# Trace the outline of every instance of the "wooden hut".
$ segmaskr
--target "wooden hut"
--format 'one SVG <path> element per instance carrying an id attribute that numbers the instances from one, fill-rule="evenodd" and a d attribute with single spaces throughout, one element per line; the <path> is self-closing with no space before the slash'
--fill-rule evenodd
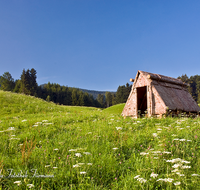
<path id="1" fill-rule="evenodd" d="M 142 71 L 138 71 L 135 80 L 131 79 L 132 83 L 134 81 L 131 91 L 122 113 L 122 116 L 129 116 L 137 118 L 141 114 L 145 114 L 149 116 L 157 115 L 160 116 L 167 113 L 178 113 L 182 112 L 191 113 L 200 113 L 200 108 L 190 94 L 187 89 L 188 84 L 181 81 L 181 80 L 165 76 L 158 74 L 154 74 L 147 72 Z"/>

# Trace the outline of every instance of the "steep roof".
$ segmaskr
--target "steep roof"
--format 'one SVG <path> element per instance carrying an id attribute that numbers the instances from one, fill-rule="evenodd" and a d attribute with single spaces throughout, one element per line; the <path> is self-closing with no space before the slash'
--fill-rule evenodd
<path id="1" fill-rule="evenodd" d="M 164 76 L 159 74 L 155 74 L 147 72 L 142 71 L 138 71 L 135 82 L 137 81 L 137 77 L 141 74 L 145 76 L 151 83 L 155 88 L 159 94 L 159 95 L 167 107 L 172 110 L 180 110 L 188 112 L 199 112 L 200 108 L 190 94 L 187 89 L 187 86 L 189 86 L 189 84 L 183 82 L 179 79 L 171 78 L 173 77 Z"/>

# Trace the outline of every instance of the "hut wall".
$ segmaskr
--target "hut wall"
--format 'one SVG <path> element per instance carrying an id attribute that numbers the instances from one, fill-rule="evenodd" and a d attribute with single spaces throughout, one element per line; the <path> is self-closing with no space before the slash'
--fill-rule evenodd
<path id="1" fill-rule="evenodd" d="M 122 114 L 124 116 L 128 116 L 137 117 L 137 111 L 138 113 L 137 106 L 137 92 L 136 88 L 139 87 L 141 87 L 149 85 L 149 82 L 144 75 L 140 74 L 138 77 L 138 78 L 135 84 L 134 83 L 131 91 L 131 92 L 124 108 Z M 148 95 L 148 92 L 147 93 Z"/>
<path id="2" fill-rule="evenodd" d="M 140 74 L 136 83 L 134 87 L 137 87 L 135 88 L 149 85 L 149 83 L 145 76 L 144 76 L 141 74 Z"/>
<path id="3" fill-rule="evenodd" d="M 166 108 L 165 104 L 160 96 L 154 86 L 152 86 L 152 114 L 154 115 L 158 115 L 166 113 Z"/>
<path id="4" fill-rule="evenodd" d="M 136 115 L 136 105 L 135 107 L 136 103 L 136 89 L 132 89 L 132 90 L 126 103 L 122 113 L 123 116 L 130 116 L 135 117 Z"/>

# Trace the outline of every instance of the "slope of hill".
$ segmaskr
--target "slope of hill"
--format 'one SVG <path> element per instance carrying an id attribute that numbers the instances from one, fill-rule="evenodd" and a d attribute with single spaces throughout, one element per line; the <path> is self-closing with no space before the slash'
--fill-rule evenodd
<path id="1" fill-rule="evenodd" d="M 94 98 L 95 99 L 97 99 L 98 94 L 103 94 L 105 97 L 106 91 L 100 91 L 90 90 L 77 88 L 80 90 L 84 92 L 88 92 L 87 93 L 92 95 Z M 112 92 L 110 93 L 114 94 L 117 92 Z"/>
<path id="2" fill-rule="evenodd" d="M 31 187 L 35 189 L 127 189 L 187 189 L 200 189 L 199 179 L 200 173 L 200 145 L 199 141 L 200 133 L 200 119 L 182 118 L 171 118 L 161 119 L 151 118 L 133 119 L 129 118 L 123 119 L 120 115 L 123 104 L 114 106 L 110 108 L 103 110 L 95 108 L 81 107 L 60 106 L 34 97 L 0 91 L 0 172 L 0 189 L 27 189 Z"/>
<path id="3" fill-rule="evenodd" d="M 123 104 L 118 104 L 107 108 L 103 110 L 104 113 L 115 114 L 121 114 L 125 105 L 125 103 L 121 103 Z"/>

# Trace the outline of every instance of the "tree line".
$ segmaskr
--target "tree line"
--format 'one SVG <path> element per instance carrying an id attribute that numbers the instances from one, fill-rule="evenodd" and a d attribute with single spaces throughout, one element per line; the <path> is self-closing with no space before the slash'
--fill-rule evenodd
<path id="1" fill-rule="evenodd" d="M 180 79 L 184 82 L 189 84 L 189 86 L 187 87 L 194 100 L 199 104 L 200 104 L 200 75 L 195 75 L 190 77 L 190 78 L 185 74 L 186 75 L 179 76 L 178 79 Z"/>
<path id="2" fill-rule="evenodd" d="M 66 86 L 62 86 L 58 84 L 49 82 L 46 84 L 38 86 L 36 79 L 37 79 L 37 73 L 33 67 L 31 70 L 27 69 L 27 70 L 23 69 L 20 79 L 14 80 L 9 72 L 5 72 L 0 78 L 0 89 L 6 91 L 11 91 L 16 93 L 20 93 L 37 97 L 43 99 L 47 101 L 51 101 L 55 103 L 64 105 L 81 106 L 85 106 L 105 108 L 113 105 L 121 103 L 125 103 L 128 97 L 131 90 L 132 85 L 127 84 L 122 86 L 119 86 L 116 93 L 110 92 L 106 92 L 104 96 L 104 94 L 98 94 L 96 100 L 91 94 L 82 91 L 77 88 L 74 88 Z"/>

